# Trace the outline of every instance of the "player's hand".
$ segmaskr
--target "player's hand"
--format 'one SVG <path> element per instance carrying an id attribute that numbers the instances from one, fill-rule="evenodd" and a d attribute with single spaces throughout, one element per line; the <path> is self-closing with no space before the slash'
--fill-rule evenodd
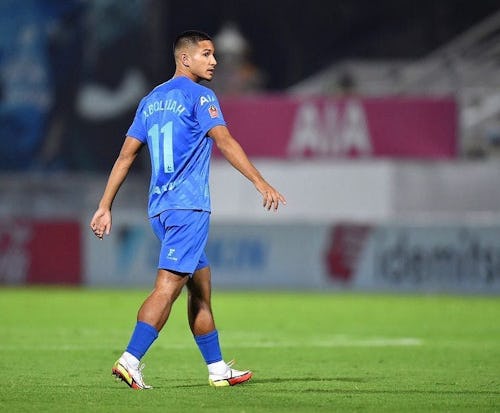
<path id="1" fill-rule="evenodd" d="M 112 222 L 111 211 L 103 208 L 99 208 L 95 213 L 90 223 L 90 227 L 96 237 L 102 240 L 104 235 L 109 235 L 111 230 Z"/>
<path id="2" fill-rule="evenodd" d="M 263 183 L 256 184 L 256 187 L 263 197 L 263 207 L 268 210 L 274 209 L 274 211 L 277 211 L 280 203 L 286 206 L 286 201 L 285 197 L 274 188 L 266 182 L 261 182 Z"/>

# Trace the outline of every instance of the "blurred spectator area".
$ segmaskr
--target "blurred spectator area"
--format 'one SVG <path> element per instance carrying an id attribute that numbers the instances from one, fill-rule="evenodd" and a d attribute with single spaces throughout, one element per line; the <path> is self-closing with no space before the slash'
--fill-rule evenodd
<path id="1" fill-rule="evenodd" d="M 21 3 L 11 0 L 1 0 L 0 8 L 0 125 L 2 132 L 0 143 L 1 170 L 100 170 L 109 168 L 121 144 L 121 139 L 140 98 L 150 88 L 150 60 L 144 46 L 152 29 L 146 25 L 145 8 L 146 2 L 138 0 L 124 2 L 113 0 L 26 0 Z"/>
<path id="2" fill-rule="evenodd" d="M 0 171 L 109 171 L 140 99 L 153 86 L 169 78 L 174 70 L 171 45 L 175 35 L 186 29 L 198 28 L 212 34 L 216 41 L 219 68 L 212 86 L 222 98 L 264 94 L 303 96 L 313 93 L 341 97 L 347 95 L 452 95 L 460 104 L 462 155 L 479 157 L 496 154 L 500 140 L 498 76 L 499 15 L 497 2 L 488 0 L 464 4 L 446 0 L 438 2 L 382 1 L 373 4 L 358 0 L 328 2 L 313 0 L 304 5 L 272 0 L 258 4 L 225 0 L 196 4 L 196 8 L 168 0 L 1 0 L 0 8 Z M 147 171 L 149 161 L 145 150 L 135 169 Z M 256 137 L 265 146 L 267 137 Z"/>

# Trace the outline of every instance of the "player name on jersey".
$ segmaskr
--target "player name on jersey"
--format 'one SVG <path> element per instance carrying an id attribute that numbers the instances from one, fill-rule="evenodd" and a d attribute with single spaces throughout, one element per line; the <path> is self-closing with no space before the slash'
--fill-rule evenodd
<path id="1" fill-rule="evenodd" d="M 177 101 L 172 99 L 166 100 L 158 100 L 151 103 L 144 107 L 143 112 L 144 117 L 147 118 L 154 113 L 160 111 L 170 111 L 175 113 L 180 116 L 186 109 L 183 105 L 178 103 Z"/>

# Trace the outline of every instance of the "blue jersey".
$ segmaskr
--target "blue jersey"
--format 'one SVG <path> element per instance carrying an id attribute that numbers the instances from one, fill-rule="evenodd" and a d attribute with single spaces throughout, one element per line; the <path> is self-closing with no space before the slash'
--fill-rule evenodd
<path id="1" fill-rule="evenodd" d="M 147 144 L 151 159 L 152 172 L 149 193 L 148 216 L 153 217 L 168 209 L 186 209 L 210 211 L 209 169 L 212 146 L 212 140 L 207 134 L 210 129 L 218 125 L 226 125 L 219 104 L 213 91 L 185 77 L 176 77 L 158 86 L 141 100 L 132 124 L 128 130 L 127 135 Z"/>

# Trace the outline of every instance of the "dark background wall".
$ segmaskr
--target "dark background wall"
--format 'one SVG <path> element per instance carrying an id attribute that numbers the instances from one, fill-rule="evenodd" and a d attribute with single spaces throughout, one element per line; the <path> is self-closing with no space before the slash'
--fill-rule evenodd
<path id="1" fill-rule="evenodd" d="M 189 3 L 158 0 L 155 4 L 165 18 L 165 36 L 169 44 L 176 33 L 187 28 L 200 28 L 212 34 L 216 33 L 226 20 L 236 21 L 242 32 L 253 47 L 254 62 L 269 75 L 268 88 L 275 90 L 286 88 L 341 58 L 352 57 L 410 58 L 424 55 L 473 25 L 500 8 L 498 1 L 492 0 L 467 1 L 453 0 L 390 0 L 368 1 L 359 0 L 257 1 L 244 1 L 223 0 Z M 165 62 L 171 63 L 170 56 L 166 55 Z"/>

